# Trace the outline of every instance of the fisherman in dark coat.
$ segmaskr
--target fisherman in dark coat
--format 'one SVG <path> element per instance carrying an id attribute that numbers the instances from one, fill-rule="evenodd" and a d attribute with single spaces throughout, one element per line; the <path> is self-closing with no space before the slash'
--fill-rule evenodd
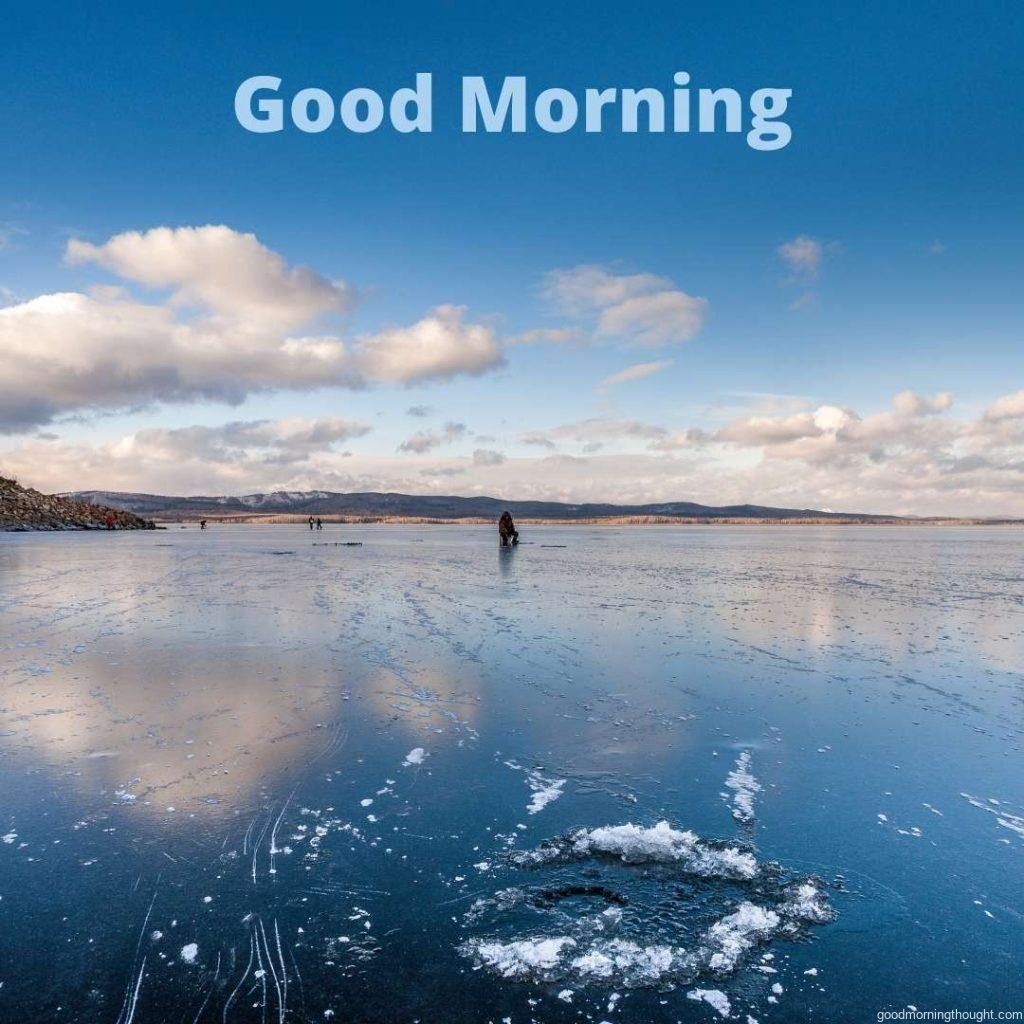
<path id="1" fill-rule="evenodd" d="M 501 515 L 498 522 L 499 540 L 500 546 L 504 547 L 518 544 L 519 534 L 515 527 L 511 513 L 506 510 Z"/>

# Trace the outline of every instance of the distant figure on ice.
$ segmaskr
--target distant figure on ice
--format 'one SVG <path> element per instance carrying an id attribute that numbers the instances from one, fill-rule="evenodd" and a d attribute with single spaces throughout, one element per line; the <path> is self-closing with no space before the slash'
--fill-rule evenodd
<path id="1" fill-rule="evenodd" d="M 105 525 L 107 530 L 115 530 L 115 519 L 113 513 L 108 511 L 105 516 Z"/>
<path id="2" fill-rule="evenodd" d="M 319 531 L 323 529 L 322 521 L 320 517 L 316 517 L 316 530 Z"/>
<path id="3" fill-rule="evenodd" d="M 207 525 L 207 520 L 205 519 L 201 519 L 200 522 L 200 528 L 201 530 L 205 530 Z"/>
<path id="4" fill-rule="evenodd" d="M 313 532 L 315 524 L 314 518 L 311 514 L 308 519 L 309 530 Z"/>
<path id="5" fill-rule="evenodd" d="M 518 544 L 519 534 L 515 527 L 511 513 L 506 510 L 501 515 L 498 522 L 499 541 L 501 547 Z"/>

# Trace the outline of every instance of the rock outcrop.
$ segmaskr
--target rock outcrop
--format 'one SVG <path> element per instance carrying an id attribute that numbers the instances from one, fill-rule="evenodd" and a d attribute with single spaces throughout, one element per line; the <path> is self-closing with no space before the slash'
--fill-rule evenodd
<path id="1" fill-rule="evenodd" d="M 111 519 L 115 529 L 154 529 L 154 523 L 122 510 L 71 498 L 44 494 L 36 490 L 22 487 L 14 480 L 0 476 L 0 531 L 55 530 L 100 530 L 108 528 L 108 523 Z"/>

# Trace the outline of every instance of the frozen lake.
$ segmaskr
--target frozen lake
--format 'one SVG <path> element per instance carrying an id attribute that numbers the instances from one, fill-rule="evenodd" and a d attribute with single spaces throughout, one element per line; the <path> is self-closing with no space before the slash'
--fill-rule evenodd
<path id="1" fill-rule="evenodd" d="M 332 526 L 315 535 L 300 526 L 176 528 L 154 533 L 0 535 L 0 1020 L 143 1022 L 562 1022 L 865 1021 L 886 1009 L 1012 1009 L 1024 1005 L 1024 598 L 1024 532 L 1015 529 L 837 527 L 524 528 L 521 547 L 499 552 L 492 528 Z"/>

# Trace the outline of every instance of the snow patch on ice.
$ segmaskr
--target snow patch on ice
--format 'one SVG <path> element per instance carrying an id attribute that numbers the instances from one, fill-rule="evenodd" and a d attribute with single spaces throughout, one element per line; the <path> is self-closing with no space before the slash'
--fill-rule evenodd
<path id="1" fill-rule="evenodd" d="M 195 963 L 198 953 L 198 947 L 196 943 L 188 943 L 182 947 L 179 955 L 182 962 L 190 964 Z"/>
<path id="2" fill-rule="evenodd" d="M 475 941 L 471 948 L 481 963 L 507 978 L 527 977 L 544 970 L 554 968 L 558 963 L 564 949 L 576 945 L 576 941 L 567 936 L 548 938 L 529 938 L 507 943 L 488 941 Z"/>
<path id="3" fill-rule="evenodd" d="M 753 855 L 734 846 L 704 840 L 691 831 L 673 829 L 667 821 L 661 821 L 649 828 L 630 823 L 573 832 L 564 839 L 545 844 L 538 848 L 513 855 L 513 862 L 526 866 L 581 859 L 596 855 L 614 856 L 629 864 L 658 863 L 678 864 L 690 873 L 703 877 L 751 880 L 758 875 L 758 865 Z"/>
<path id="4" fill-rule="evenodd" d="M 687 992 L 687 998 L 696 1001 L 702 1001 L 706 1003 L 719 1013 L 723 1017 L 729 1017 L 731 1013 L 731 1003 L 727 996 L 721 990 L 695 989 Z"/>
<path id="5" fill-rule="evenodd" d="M 618 939 L 596 944 L 584 954 L 572 960 L 570 966 L 571 970 L 584 978 L 619 979 L 631 984 L 656 983 L 671 972 L 679 952 L 669 945 L 658 945 L 644 946 L 628 940 Z"/>
<path id="6" fill-rule="evenodd" d="M 746 901 L 738 907 L 736 911 L 714 923 L 709 929 L 707 935 L 709 948 L 713 950 L 708 962 L 710 969 L 718 973 L 731 973 L 737 966 L 742 956 L 755 946 L 770 939 L 779 931 L 780 917 L 778 913 Z"/>
<path id="7" fill-rule="evenodd" d="M 754 820 L 754 804 L 756 795 L 762 788 L 750 770 L 751 756 L 748 751 L 741 751 L 733 768 L 726 777 L 725 786 L 732 791 L 732 815 L 737 822 L 748 824 Z"/>
<path id="8" fill-rule="evenodd" d="M 836 917 L 821 889 L 812 882 L 800 882 L 784 888 L 778 901 L 769 907 L 746 900 L 708 927 L 697 939 L 692 949 L 664 943 L 647 944 L 624 938 L 607 938 L 593 928 L 595 919 L 584 919 L 576 935 L 526 938 L 503 943 L 492 938 L 468 940 L 459 951 L 507 978 L 545 982 L 572 980 L 638 987 L 674 982 L 689 982 L 704 974 L 719 978 L 735 973 L 747 953 L 777 938 L 795 938 L 802 934 L 802 925 L 826 923 Z M 511 909 L 521 902 L 523 893 L 504 889 L 492 903 L 498 909 Z M 466 918 L 475 921 L 484 907 L 475 905 Z"/>
<path id="9" fill-rule="evenodd" d="M 528 814 L 535 814 L 540 812 L 549 804 L 561 796 L 566 779 L 547 779 L 537 772 L 532 772 L 527 775 L 527 782 L 533 794 L 527 808 Z"/>
<path id="10" fill-rule="evenodd" d="M 403 762 L 403 766 L 421 765 L 427 755 L 425 749 L 421 747 L 415 747 L 406 756 Z"/>

